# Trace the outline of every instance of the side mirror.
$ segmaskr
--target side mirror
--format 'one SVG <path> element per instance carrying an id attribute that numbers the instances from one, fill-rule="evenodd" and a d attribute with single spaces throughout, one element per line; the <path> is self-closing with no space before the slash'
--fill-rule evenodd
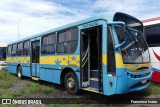
<path id="1" fill-rule="evenodd" d="M 115 51 L 116 50 L 122 46 L 125 42 L 124 40 L 123 42 L 113 47 L 115 47 Z"/>

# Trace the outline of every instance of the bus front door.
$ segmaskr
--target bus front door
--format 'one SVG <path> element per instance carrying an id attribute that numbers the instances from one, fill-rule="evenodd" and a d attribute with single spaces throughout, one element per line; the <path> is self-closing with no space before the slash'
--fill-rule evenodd
<path id="1" fill-rule="evenodd" d="M 82 79 L 82 87 L 89 87 L 90 85 L 90 71 L 89 73 L 90 69 L 90 62 L 89 64 L 90 59 L 89 61 L 90 57 L 89 58 L 90 54 L 89 56 L 90 52 L 90 48 L 89 41 L 90 43 L 89 39 L 90 41 L 89 36 L 88 34 L 85 34 L 85 32 L 81 32 L 82 36 L 81 34 L 81 68 L 82 74 L 81 72 L 82 77 L 81 75 Z"/>
<path id="2" fill-rule="evenodd" d="M 32 63 L 31 67 L 32 65 L 31 69 L 31 73 L 33 77 L 39 77 L 40 76 L 39 67 L 39 61 L 40 57 L 39 59 L 40 55 L 40 40 L 35 40 L 37 41 L 32 41 L 31 44 L 32 53 L 31 56 L 31 65 Z"/>
<path id="3" fill-rule="evenodd" d="M 102 27 L 100 26 L 96 26 L 98 27 L 94 27 L 87 29 L 85 29 L 81 30 L 81 74 L 82 88 L 85 90 L 101 92 L 102 90 L 102 71 L 101 67 L 102 67 L 101 59 L 102 57 Z"/>

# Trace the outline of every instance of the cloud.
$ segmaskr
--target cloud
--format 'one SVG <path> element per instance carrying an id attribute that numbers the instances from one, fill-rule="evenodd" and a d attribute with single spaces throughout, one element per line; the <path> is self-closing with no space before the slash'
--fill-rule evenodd
<path id="1" fill-rule="evenodd" d="M 75 0 L 77 1 L 69 0 L 2 0 L 4 1 L 0 3 L 0 42 L 6 42 L 8 43 L 12 41 L 18 40 L 18 27 L 19 25 L 21 39 L 22 38 L 27 37 L 56 27 L 64 25 L 68 23 L 76 21 L 102 12 L 115 11 L 121 11 L 127 13 L 141 19 L 151 18 L 152 17 L 156 17 L 160 14 L 159 9 L 160 11 L 160 4 L 159 0 L 132 0 L 134 1 L 124 0 L 119 1 L 117 0 Z"/>
<path id="2" fill-rule="evenodd" d="M 158 17 L 160 14 L 160 12 L 157 10 L 160 10 L 160 1 L 158 0 L 131 0 L 133 1 L 129 0 L 118 0 L 120 1 L 116 0 L 98 0 L 94 3 L 93 8 L 93 9 L 97 10 L 106 11 L 116 11 L 116 12 L 118 11 L 127 13 L 141 19 L 145 19 L 151 17 L 149 18 L 154 17 Z"/>
<path id="3" fill-rule="evenodd" d="M 61 26 L 68 23 L 81 19 L 88 16 L 90 14 L 89 13 L 82 10 L 78 9 L 75 11 L 74 11 L 68 7 L 52 2 L 48 0 L 5 0 L 4 2 L 0 4 L 0 41 L 4 41 L 8 42 L 19 39 L 18 38 L 18 26 L 19 26 L 21 38 L 23 38 L 32 35 L 51 29 L 55 27 Z M 86 14 L 87 15 L 82 15 L 82 14 Z"/>

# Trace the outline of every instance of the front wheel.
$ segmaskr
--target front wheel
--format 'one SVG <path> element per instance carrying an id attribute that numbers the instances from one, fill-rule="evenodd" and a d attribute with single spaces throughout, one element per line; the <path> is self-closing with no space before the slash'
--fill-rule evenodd
<path id="1" fill-rule="evenodd" d="M 71 72 L 67 73 L 64 80 L 65 86 L 66 91 L 70 94 L 74 95 L 78 93 L 79 89 L 77 88 L 79 87 L 78 80 L 75 74 Z"/>
<path id="2" fill-rule="evenodd" d="M 17 70 L 17 75 L 19 79 L 22 79 L 22 69 L 20 65 Z"/>

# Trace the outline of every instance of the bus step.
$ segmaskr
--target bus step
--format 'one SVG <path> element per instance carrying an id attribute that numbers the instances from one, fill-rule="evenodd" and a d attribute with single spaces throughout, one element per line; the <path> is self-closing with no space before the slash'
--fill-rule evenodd
<path id="1" fill-rule="evenodd" d="M 94 81 L 98 81 L 98 78 L 90 78 L 90 80 Z"/>
<path id="2" fill-rule="evenodd" d="M 36 77 L 32 77 L 31 76 L 32 80 L 34 80 L 38 81 L 40 79 Z"/>
<path id="3" fill-rule="evenodd" d="M 98 89 L 99 85 L 99 83 L 98 78 L 90 78 L 90 87 L 97 89 Z"/>
<path id="4" fill-rule="evenodd" d="M 98 89 L 90 87 L 86 88 L 83 88 L 83 90 L 89 91 L 97 93 L 101 93 L 98 91 Z"/>
<path id="5" fill-rule="evenodd" d="M 89 71 L 98 72 L 97 68 L 96 70 L 91 70 Z"/>
<path id="6" fill-rule="evenodd" d="M 99 72 L 92 72 L 94 71 L 90 72 L 90 77 L 93 78 L 98 78 L 99 76 Z"/>

